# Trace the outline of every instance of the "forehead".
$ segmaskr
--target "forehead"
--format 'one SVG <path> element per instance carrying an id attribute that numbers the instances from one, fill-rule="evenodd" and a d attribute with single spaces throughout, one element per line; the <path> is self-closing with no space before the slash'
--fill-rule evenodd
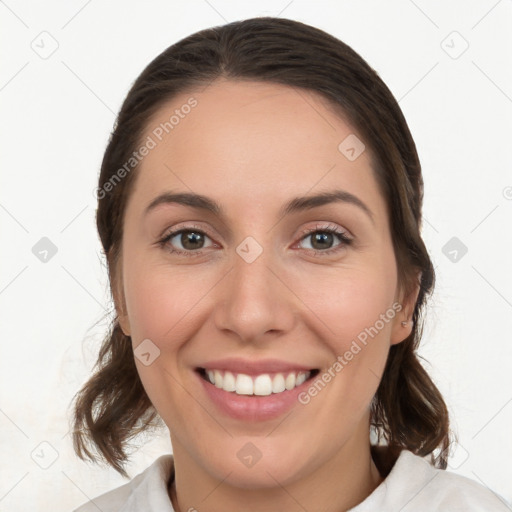
<path id="1" fill-rule="evenodd" d="M 342 188 L 364 200 L 377 215 L 386 209 L 372 171 L 369 150 L 365 150 L 354 160 L 350 160 L 338 146 L 349 137 L 357 137 L 355 130 L 333 110 L 325 99 L 314 93 L 284 85 L 262 82 L 221 80 L 201 88 L 178 95 L 163 105 L 148 122 L 142 138 L 143 142 L 151 140 L 152 148 L 140 162 L 132 202 L 141 209 L 155 196 L 167 190 L 198 193 L 212 197 L 222 203 L 229 201 L 236 212 L 255 205 L 278 208 L 290 197 L 336 188 Z"/>

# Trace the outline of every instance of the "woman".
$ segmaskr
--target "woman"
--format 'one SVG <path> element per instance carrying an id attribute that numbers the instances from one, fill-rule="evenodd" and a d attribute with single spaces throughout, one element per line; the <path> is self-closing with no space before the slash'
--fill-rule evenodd
<path id="1" fill-rule="evenodd" d="M 509 510 L 501 499 L 478 483 L 446 471 L 451 438 L 447 408 L 441 395 L 417 358 L 416 349 L 421 337 L 421 314 L 434 284 L 434 270 L 420 234 L 423 181 L 415 145 L 398 104 L 374 70 L 346 44 L 315 28 L 288 19 L 254 18 L 202 31 L 175 43 L 150 63 L 133 85 L 121 109 L 103 160 L 98 189 L 97 225 L 108 263 L 110 282 L 117 315 L 99 355 L 97 371 L 76 396 L 74 442 L 78 456 L 95 460 L 89 446 L 124 476 L 127 441 L 162 420 L 169 429 L 174 454 L 165 454 L 129 483 L 83 505 L 78 511 L 217 511 L 246 510 L 373 511 Z"/>

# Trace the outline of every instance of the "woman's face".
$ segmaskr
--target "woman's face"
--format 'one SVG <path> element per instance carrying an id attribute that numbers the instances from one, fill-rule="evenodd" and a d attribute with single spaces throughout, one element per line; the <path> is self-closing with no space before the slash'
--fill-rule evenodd
<path id="1" fill-rule="evenodd" d="M 368 443 L 369 406 L 379 384 L 390 345 L 402 341 L 411 331 L 399 324 L 407 317 L 398 304 L 397 272 L 385 202 L 372 173 L 368 151 L 364 151 L 352 128 L 328 109 L 319 96 L 270 83 L 217 81 L 199 92 L 179 95 L 159 110 L 146 128 L 137 179 L 125 212 L 120 285 L 116 299 L 122 328 L 132 339 L 138 372 L 150 399 L 169 428 L 176 458 L 212 477 L 249 489 L 291 482 L 344 454 L 356 456 Z M 200 195 L 203 200 L 164 202 L 147 209 L 162 194 Z M 342 199 L 310 204 L 301 199 L 338 190 Z M 170 231 L 187 230 L 159 244 Z M 219 212 L 203 206 L 217 203 Z"/>

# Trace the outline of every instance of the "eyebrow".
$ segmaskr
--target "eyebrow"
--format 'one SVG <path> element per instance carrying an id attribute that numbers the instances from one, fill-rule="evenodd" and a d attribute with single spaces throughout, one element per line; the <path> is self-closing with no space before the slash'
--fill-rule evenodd
<path id="1" fill-rule="evenodd" d="M 364 212 L 370 219 L 373 224 L 375 224 L 375 219 L 373 213 L 365 203 L 356 196 L 344 190 L 338 190 L 328 191 L 313 195 L 292 198 L 280 209 L 280 216 L 284 216 L 333 203 L 344 203 L 354 205 Z M 220 205 L 212 199 L 206 196 L 198 194 L 181 192 L 177 193 L 171 192 L 166 192 L 154 198 L 146 208 L 144 213 L 145 217 L 152 210 L 162 204 L 179 204 L 206 211 L 211 213 L 219 217 L 225 217 L 225 213 Z"/>

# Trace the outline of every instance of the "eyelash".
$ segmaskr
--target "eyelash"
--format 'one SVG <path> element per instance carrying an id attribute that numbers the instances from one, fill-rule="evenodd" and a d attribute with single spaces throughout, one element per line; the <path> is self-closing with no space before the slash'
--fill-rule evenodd
<path id="1" fill-rule="evenodd" d="M 338 246 L 326 250 L 306 249 L 313 252 L 315 256 L 321 256 L 334 253 L 352 244 L 353 239 L 348 237 L 345 232 L 334 226 L 317 226 L 315 228 L 311 228 L 304 231 L 301 236 L 300 241 L 312 234 L 317 232 L 337 234 L 341 242 Z M 163 249 L 173 237 L 184 232 L 191 232 L 209 236 L 204 230 L 196 226 L 192 226 L 170 231 L 161 239 L 156 243 Z M 168 250 L 171 254 L 178 255 L 183 255 L 187 257 L 192 257 L 202 255 L 203 251 L 200 250 L 184 251 L 174 249 Z"/>

